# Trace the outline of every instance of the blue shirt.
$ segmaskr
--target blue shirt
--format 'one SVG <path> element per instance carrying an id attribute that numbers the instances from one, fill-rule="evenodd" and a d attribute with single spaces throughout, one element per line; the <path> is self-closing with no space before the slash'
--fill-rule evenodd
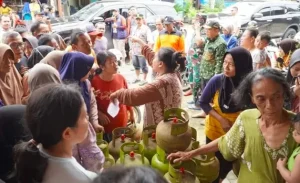
<path id="1" fill-rule="evenodd" d="M 227 45 L 227 50 L 229 50 L 237 46 L 237 38 L 233 35 L 226 35 L 222 34 L 221 37 L 223 38 Z"/>

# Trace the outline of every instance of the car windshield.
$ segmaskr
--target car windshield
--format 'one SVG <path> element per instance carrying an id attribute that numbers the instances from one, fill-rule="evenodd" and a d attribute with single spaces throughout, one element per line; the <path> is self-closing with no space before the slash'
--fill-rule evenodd
<path id="1" fill-rule="evenodd" d="M 88 17 L 92 16 L 93 14 L 97 13 L 98 10 L 103 7 L 103 3 L 97 2 L 99 3 L 92 3 L 86 6 L 80 10 L 76 13 L 71 16 L 71 19 L 75 20 L 79 20 L 82 21 L 88 19 Z"/>
<path id="2" fill-rule="evenodd" d="M 261 3 L 257 2 L 238 2 L 226 8 L 222 11 L 222 13 L 229 14 L 231 14 L 231 11 L 233 7 L 237 7 L 238 9 L 238 14 L 239 16 L 243 16 L 247 17 L 252 15 L 254 12 L 256 8 Z"/>

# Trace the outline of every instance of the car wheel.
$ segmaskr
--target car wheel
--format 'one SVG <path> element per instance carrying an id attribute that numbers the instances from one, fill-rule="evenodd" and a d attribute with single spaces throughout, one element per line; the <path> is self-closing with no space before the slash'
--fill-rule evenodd
<path id="1" fill-rule="evenodd" d="M 285 33 L 283 36 L 283 40 L 284 39 L 288 38 L 293 39 L 296 34 L 297 33 L 295 29 L 291 28 L 289 28 Z"/>

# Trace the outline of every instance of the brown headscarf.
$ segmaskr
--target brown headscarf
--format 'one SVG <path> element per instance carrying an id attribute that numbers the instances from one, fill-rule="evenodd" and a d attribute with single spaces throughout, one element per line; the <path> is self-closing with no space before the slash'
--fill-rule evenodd
<path id="1" fill-rule="evenodd" d="M 59 69 L 61 64 L 62 58 L 66 52 L 64 51 L 56 51 L 58 50 L 50 52 L 47 56 L 40 61 L 40 63 L 42 63 L 50 65 L 56 69 L 57 70 Z"/>
<path id="2" fill-rule="evenodd" d="M 23 93 L 23 87 L 21 82 L 21 78 L 22 79 L 14 65 L 12 63 L 10 71 L 6 73 L 0 72 L 0 98 L 3 102 L 5 105 L 20 104 L 21 104 L 21 100 Z M 0 44 L 0 63 L 4 61 L 4 56 L 9 56 L 6 54 L 11 54 L 13 57 L 13 52 L 9 46 L 4 44 Z"/>
<path id="3" fill-rule="evenodd" d="M 61 81 L 59 73 L 56 69 L 49 65 L 42 63 L 38 63 L 29 71 L 28 76 L 28 83 L 30 91 L 32 92 L 42 86 L 47 84 L 54 83 L 61 83 Z"/>

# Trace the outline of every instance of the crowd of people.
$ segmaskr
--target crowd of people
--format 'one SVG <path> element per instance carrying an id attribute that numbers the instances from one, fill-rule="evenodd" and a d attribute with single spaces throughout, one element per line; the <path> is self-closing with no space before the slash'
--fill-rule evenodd
<path id="1" fill-rule="evenodd" d="M 118 127 L 126 127 L 128 121 L 135 121 L 132 106 L 145 105 L 143 127 L 156 125 L 163 120 L 164 111 L 171 108 L 180 108 L 182 104 L 183 92 L 180 72 L 188 71 L 194 101 L 189 102 L 194 109 L 203 111 L 194 117 L 204 117 L 206 144 L 189 152 L 175 152 L 169 155 L 168 159 L 175 162 L 188 160 L 198 155 L 215 152 L 220 162 L 219 177 L 213 183 L 222 182 L 230 171 L 237 165 L 238 182 L 275 183 L 292 182 L 300 182 L 298 171 L 300 167 L 300 152 L 298 147 L 300 130 L 299 102 L 300 94 L 300 52 L 297 41 L 290 39 L 282 40 L 279 44 L 280 53 L 275 64 L 272 64 L 266 48 L 272 40 L 267 32 L 259 32 L 256 27 L 249 27 L 243 33 L 239 42 L 237 38 L 240 26 L 235 16 L 239 9 L 233 8 L 234 24 L 221 25 L 216 21 L 209 21 L 204 24 L 201 20 L 201 15 L 197 15 L 193 26 L 195 31 L 187 56 L 185 52 L 185 38 L 182 32 L 174 28 L 174 17 L 167 16 L 156 20 L 156 31 L 151 32 L 142 15 L 136 12 L 136 8 L 131 6 L 129 18 L 125 19 L 116 8 L 113 12 L 113 16 L 95 25 L 88 25 L 85 30 L 74 30 L 68 40 L 52 32 L 50 23 L 38 14 L 29 31 L 25 28 L 12 28 L 11 17 L 3 14 L 0 19 L 0 106 L 0 180 L 7 182 L 83 182 L 140 182 L 166 182 L 161 175 L 149 168 L 123 168 L 103 169 L 105 158 L 96 143 L 96 133 L 104 132 L 104 140 L 108 142 L 112 141 L 112 131 Z M 128 88 L 127 80 L 118 71 L 118 61 L 116 55 L 107 49 L 108 39 L 113 39 L 114 47 L 122 53 L 121 68 L 126 62 L 125 43 L 129 42 L 130 56 L 136 75 L 135 83 L 141 82 L 138 88 Z M 113 118 L 107 111 L 109 104 L 118 101 L 120 110 Z M 150 84 L 146 82 L 148 67 L 152 67 L 154 80 Z M 112 33 L 110 38 L 104 36 L 106 23 L 111 24 Z M 205 29 L 205 37 L 200 32 L 201 28 Z M 144 77 L 139 79 L 141 69 Z M 282 73 L 287 70 L 287 77 Z"/>

